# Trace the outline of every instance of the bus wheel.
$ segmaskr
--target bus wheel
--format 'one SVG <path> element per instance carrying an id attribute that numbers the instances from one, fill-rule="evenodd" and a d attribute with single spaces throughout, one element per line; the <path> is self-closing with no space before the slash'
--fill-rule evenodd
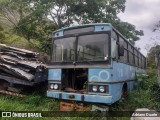
<path id="1" fill-rule="evenodd" d="M 126 82 L 123 86 L 121 96 L 121 98 L 124 98 L 127 94 L 127 85 Z"/>

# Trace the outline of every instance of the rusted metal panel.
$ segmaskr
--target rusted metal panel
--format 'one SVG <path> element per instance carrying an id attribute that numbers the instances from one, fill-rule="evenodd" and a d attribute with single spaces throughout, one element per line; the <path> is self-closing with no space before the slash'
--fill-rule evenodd
<path id="1" fill-rule="evenodd" d="M 90 111 L 91 109 L 91 107 L 90 106 L 86 106 L 82 104 L 76 104 L 76 108 L 75 106 L 76 111 Z"/>
<path id="2" fill-rule="evenodd" d="M 40 53 L 30 51 L 28 50 L 18 48 L 5 45 L 6 44 L 0 44 L 1 49 L 5 51 L 10 51 L 22 53 L 28 55 L 34 55 L 34 56 L 39 54 Z"/>
<path id="3" fill-rule="evenodd" d="M 28 50 L 12 47 L 8 46 L 4 44 L 0 44 L 0 79 L 8 81 L 10 83 L 20 84 L 25 85 L 30 85 L 28 86 L 34 85 L 34 83 L 42 82 L 47 80 L 47 72 L 46 65 L 39 61 L 38 58 L 39 53 L 30 51 Z"/>
<path id="4" fill-rule="evenodd" d="M 88 91 L 86 89 L 78 90 L 76 90 L 72 88 L 65 88 L 64 91 L 66 92 L 77 93 L 84 94 Z"/>
<path id="5" fill-rule="evenodd" d="M 20 55 L 17 54 L 13 52 L 0 52 L 1 55 L 6 55 L 17 58 L 21 60 L 25 60 L 25 58 L 20 56 Z"/>
<path id="6" fill-rule="evenodd" d="M 34 85 L 34 82 L 32 82 L 21 79 L 16 78 L 12 76 L 2 75 L 0 75 L 0 78 L 10 83 L 23 85 L 32 86 Z"/>
<path id="7" fill-rule="evenodd" d="M 3 62 L 11 64 L 15 64 L 16 66 L 16 62 L 20 60 L 19 59 L 5 55 L 0 55 L 0 59 L 1 63 Z"/>
<path id="8" fill-rule="evenodd" d="M 28 68 L 32 68 L 35 69 L 39 66 L 46 66 L 44 64 L 40 63 L 38 63 L 30 61 L 20 61 L 16 63 L 18 64 L 16 65 L 20 65 Z"/>
<path id="9" fill-rule="evenodd" d="M 14 76 L 23 78 L 24 79 L 31 81 L 35 78 L 34 77 L 33 75 L 22 70 L 16 67 L 10 65 L 2 64 L 0 62 L 0 69 L 3 70 L 8 73 Z"/>
<path id="10" fill-rule="evenodd" d="M 61 101 L 60 104 L 60 111 L 90 111 L 91 110 L 91 106 L 87 105 L 86 105 L 83 103 L 77 103 L 79 102 L 74 103 L 67 101 Z"/>
<path id="11" fill-rule="evenodd" d="M 60 102 L 60 111 L 74 111 L 75 109 L 75 105 L 72 103 L 64 102 Z"/>

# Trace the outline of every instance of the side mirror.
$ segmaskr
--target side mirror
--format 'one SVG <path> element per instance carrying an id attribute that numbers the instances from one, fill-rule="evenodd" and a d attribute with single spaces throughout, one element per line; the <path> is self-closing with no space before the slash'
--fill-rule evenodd
<path id="1" fill-rule="evenodd" d="M 118 52 L 118 56 L 124 56 L 124 41 L 119 41 Z"/>

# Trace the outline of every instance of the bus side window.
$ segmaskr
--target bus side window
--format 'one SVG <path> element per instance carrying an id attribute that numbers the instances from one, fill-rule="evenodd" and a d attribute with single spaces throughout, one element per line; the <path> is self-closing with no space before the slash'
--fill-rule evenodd
<path id="1" fill-rule="evenodd" d="M 129 64 L 133 65 L 134 63 L 134 59 L 133 48 L 129 43 L 128 45 L 129 57 Z"/>
<path id="2" fill-rule="evenodd" d="M 140 53 L 139 54 L 139 66 L 141 69 L 142 65 L 142 58 L 141 60 L 142 57 Z"/>
<path id="3" fill-rule="evenodd" d="M 145 61 L 145 57 L 143 55 L 142 59 L 143 63 L 143 67 L 145 70 L 146 66 Z"/>
<path id="4" fill-rule="evenodd" d="M 143 68 L 143 64 L 142 55 L 141 56 L 141 68 Z"/>
<path id="5" fill-rule="evenodd" d="M 119 56 L 119 60 L 124 63 L 128 63 L 128 56 L 127 43 L 123 38 L 119 36 L 119 41 L 123 41 L 124 45 L 124 56 Z"/>
<path id="6" fill-rule="evenodd" d="M 144 60 L 142 55 L 142 68 L 144 68 Z"/>
<path id="7" fill-rule="evenodd" d="M 138 62 L 139 64 L 138 57 L 138 53 L 136 49 L 134 49 L 135 61 L 135 66 L 139 67 L 138 66 Z"/>
<path id="8" fill-rule="evenodd" d="M 117 41 L 118 39 L 118 37 L 115 31 L 112 30 L 111 35 L 111 37 Z"/>
<path id="9" fill-rule="evenodd" d="M 118 37 L 117 33 L 113 30 L 112 30 L 111 34 L 111 38 L 112 38 L 117 41 L 117 43 L 118 43 Z M 116 58 L 117 60 L 118 58 L 118 45 L 119 44 L 117 44 L 116 49 L 117 47 Z"/>
<path id="10" fill-rule="evenodd" d="M 147 65 L 146 67 L 146 58 L 144 56 L 144 67 L 146 70 Z"/>

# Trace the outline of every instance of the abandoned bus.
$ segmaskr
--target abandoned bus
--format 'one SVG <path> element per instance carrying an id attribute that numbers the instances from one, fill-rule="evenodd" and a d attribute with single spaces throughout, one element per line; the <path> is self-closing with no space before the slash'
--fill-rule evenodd
<path id="1" fill-rule="evenodd" d="M 141 54 L 137 48 L 136 48 L 119 32 L 109 23 L 97 23 L 93 24 L 89 24 L 65 28 L 58 30 L 53 33 L 53 45 L 52 54 L 51 65 L 48 70 L 48 87 L 47 96 L 63 100 L 67 103 L 73 102 L 89 103 L 94 105 L 91 106 L 105 105 L 112 104 L 119 100 L 125 93 L 132 90 L 134 86 L 136 79 L 136 73 L 144 73 L 146 66 L 146 58 Z"/>

